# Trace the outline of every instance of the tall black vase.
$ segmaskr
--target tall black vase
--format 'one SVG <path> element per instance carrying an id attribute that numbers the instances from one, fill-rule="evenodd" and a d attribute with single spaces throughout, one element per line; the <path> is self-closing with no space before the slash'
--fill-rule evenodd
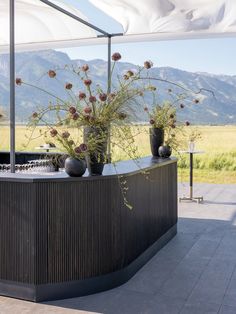
<path id="1" fill-rule="evenodd" d="M 149 129 L 150 139 L 150 143 L 152 155 L 155 157 L 160 157 L 158 150 L 160 146 L 162 146 L 164 142 L 164 130 L 160 128 L 151 128 Z"/>
<path id="2" fill-rule="evenodd" d="M 84 130 L 84 142 L 88 144 L 91 143 L 89 146 L 92 146 L 92 150 L 89 154 L 87 162 L 88 162 L 88 168 L 89 174 L 94 176 L 97 175 L 102 175 L 102 174 L 106 160 L 107 147 L 108 137 L 108 129 L 105 127 L 89 126 L 91 127 L 85 127 Z"/>

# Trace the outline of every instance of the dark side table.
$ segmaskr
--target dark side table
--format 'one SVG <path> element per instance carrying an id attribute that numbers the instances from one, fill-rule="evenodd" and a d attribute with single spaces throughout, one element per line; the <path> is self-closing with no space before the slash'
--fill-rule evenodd
<path id="1" fill-rule="evenodd" d="M 203 196 L 194 196 L 193 193 L 193 155 L 196 154 L 201 154 L 205 152 L 203 151 L 193 151 L 187 150 L 185 151 L 180 151 L 179 153 L 185 154 L 189 154 L 190 162 L 190 170 L 189 187 L 189 197 L 181 197 L 179 198 L 179 202 L 184 201 L 191 201 L 199 203 L 203 202 Z"/>

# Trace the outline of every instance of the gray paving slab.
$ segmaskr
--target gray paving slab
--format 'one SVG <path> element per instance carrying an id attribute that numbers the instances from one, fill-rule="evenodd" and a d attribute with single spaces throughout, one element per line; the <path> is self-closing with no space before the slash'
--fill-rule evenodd
<path id="1" fill-rule="evenodd" d="M 225 305 L 231 306 L 235 306 L 236 308 L 236 270 L 234 270 L 234 272 L 232 276 L 229 284 L 227 288 L 226 292 L 224 296 L 223 303 Z"/>
<path id="2" fill-rule="evenodd" d="M 236 307 L 234 307 L 223 305 L 218 313 L 221 314 L 235 314 L 236 312 Z"/>
<path id="3" fill-rule="evenodd" d="M 181 314 L 216 314 L 218 313 L 220 309 L 220 305 L 216 304 L 209 303 L 204 303 L 200 302 L 200 303 L 191 304 L 187 303 L 186 302 L 180 313 Z"/>
<path id="4" fill-rule="evenodd" d="M 43 314 L 104 313 L 111 314 L 122 313 L 127 314 L 131 313 L 180 314 L 236 314 L 236 185 L 195 184 L 194 194 L 204 195 L 204 204 L 188 203 L 180 203 L 179 210 L 178 235 L 159 252 L 127 283 L 115 289 L 101 293 L 83 297 L 36 304 L 4 297 L 0 297 L 0 314 Z M 179 185 L 179 194 L 188 193 L 188 184 Z"/>

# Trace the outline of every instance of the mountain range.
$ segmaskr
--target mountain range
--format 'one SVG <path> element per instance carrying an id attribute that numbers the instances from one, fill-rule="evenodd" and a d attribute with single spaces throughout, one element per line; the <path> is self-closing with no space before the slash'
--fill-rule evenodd
<path id="1" fill-rule="evenodd" d="M 180 119 L 184 120 L 188 120 L 195 124 L 236 124 L 236 76 L 210 74 L 201 72 L 195 73 L 169 67 L 152 67 L 150 74 L 153 77 L 157 77 L 174 82 L 194 91 L 198 91 L 202 89 L 210 90 L 211 92 L 203 91 L 197 97 L 200 101 L 197 105 L 191 101 L 186 102 L 185 110 L 181 111 Z M 99 85 L 102 89 L 106 90 L 107 82 L 107 62 L 103 60 L 98 59 L 87 61 L 79 59 L 75 60 L 70 59 L 68 55 L 64 53 L 52 50 L 46 50 L 46 51 L 18 53 L 16 56 L 16 77 L 20 77 L 26 82 L 39 86 L 64 99 L 69 96 L 65 92 L 64 86 L 65 82 L 72 82 L 75 93 L 81 89 L 81 83 L 76 75 L 67 70 L 70 67 L 75 67 L 80 66 L 86 63 L 89 65 L 92 81 Z M 16 120 L 19 124 L 27 122 L 29 117 L 36 108 L 46 105 L 49 101 L 53 100 L 52 97 L 42 92 L 35 88 L 26 86 L 16 86 Z M 0 55 L 0 105 L 7 113 L 9 106 L 9 55 Z M 181 93 L 180 89 L 169 84 L 163 83 L 157 81 L 153 83 L 157 88 L 159 101 L 163 101 L 169 97 L 167 90 L 171 87 L 174 93 Z M 134 70 L 138 67 L 133 64 L 119 61 L 114 71 L 113 75 L 114 79 L 113 83 L 115 88 L 118 73 L 124 73 L 128 70 Z M 46 74 L 50 68 L 57 70 L 57 80 L 50 79 Z M 137 113 L 138 120 L 142 122 L 146 121 L 146 117 L 141 106 Z M 192 94 L 193 99 L 197 96 Z M 151 100 L 147 98 L 147 103 Z"/>

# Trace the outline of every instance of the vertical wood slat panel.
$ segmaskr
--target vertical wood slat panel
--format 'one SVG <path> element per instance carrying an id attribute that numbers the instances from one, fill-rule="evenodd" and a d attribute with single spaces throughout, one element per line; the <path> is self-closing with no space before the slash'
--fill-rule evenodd
<path id="1" fill-rule="evenodd" d="M 49 283 L 83 279 L 101 275 L 124 268 L 165 233 L 177 222 L 177 199 L 176 164 L 172 164 L 152 169 L 150 173 L 150 178 L 146 180 L 142 174 L 137 174 L 126 177 L 128 189 L 127 196 L 133 206 L 132 211 L 124 206 L 117 179 L 97 180 L 80 184 L 73 182 L 46 186 L 41 182 L 40 187 L 42 195 L 47 194 L 49 198 L 53 191 L 56 196 L 48 209 L 49 215 L 49 236 L 48 240 L 49 260 Z M 58 198 L 63 194 L 64 202 Z"/>
<path id="2" fill-rule="evenodd" d="M 35 225 L 37 218 L 35 214 L 34 199 L 34 186 L 28 183 L 24 184 L 20 184 L 15 182 L 0 182 L 0 264 L 0 279 L 6 280 L 10 280 L 25 283 L 34 283 L 36 280 L 35 256 L 37 248 L 35 241 Z"/>

